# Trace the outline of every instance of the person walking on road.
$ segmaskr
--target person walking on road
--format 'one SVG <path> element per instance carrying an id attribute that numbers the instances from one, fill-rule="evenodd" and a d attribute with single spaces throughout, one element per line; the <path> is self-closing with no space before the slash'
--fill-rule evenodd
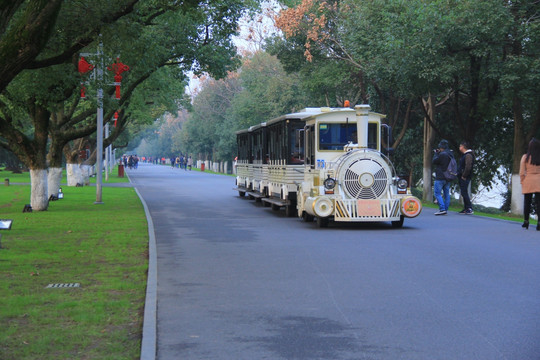
<path id="1" fill-rule="evenodd" d="M 463 199 L 464 205 L 464 209 L 458 213 L 463 214 L 472 215 L 474 212 L 472 207 L 472 203 L 470 199 L 469 189 L 469 185 L 471 181 L 474 161 L 474 155 L 469 145 L 466 141 L 462 141 L 460 145 L 459 149 L 462 154 L 459 164 L 458 171 L 458 176 L 461 195 Z"/>
<path id="2" fill-rule="evenodd" d="M 188 166 L 190 171 L 192 170 L 193 160 L 191 156 L 188 157 L 187 166 Z"/>
<path id="3" fill-rule="evenodd" d="M 446 215 L 450 204 L 450 181 L 447 180 L 444 173 L 447 169 L 453 155 L 452 155 L 449 150 L 448 140 L 441 140 L 435 152 L 433 160 L 433 165 L 435 165 L 435 174 L 434 191 L 439 207 L 439 211 L 434 214 L 436 215 Z"/>
<path id="4" fill-rule="evenodd" d="M 522 187 L 522 192 L 524 195 L 524 222 L 522 225 L 523 228 L 528 229 L 532 198 L 534 193 L 536 208 L 536 213 L 538 214 L 540 210 L 540 140 L 534 138 L 529 142 L 527 154 L 523 155 L 520 162 L 520 180 Z M 540 221 L 537 225 L 536 230 L 540 232 Z"/>

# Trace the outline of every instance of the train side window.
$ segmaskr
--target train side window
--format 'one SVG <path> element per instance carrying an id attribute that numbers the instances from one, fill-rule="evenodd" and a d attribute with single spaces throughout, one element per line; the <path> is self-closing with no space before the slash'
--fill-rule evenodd
<path id="1" fill-rule="evenodd" d="M 291 159 L 290 157 L 291 164 L 304 164 L 304 129 L 293 129 L 290 133 L 291 153 Z"/>
<path id="2" fill-rule="evenodd" d="M 379 144 L 378 137 L 379 139 L 378 128 L 378 123 L 371 123 L 371 121 L 368 125 L 368 148 L 372 149 L 379 150 Z"/>

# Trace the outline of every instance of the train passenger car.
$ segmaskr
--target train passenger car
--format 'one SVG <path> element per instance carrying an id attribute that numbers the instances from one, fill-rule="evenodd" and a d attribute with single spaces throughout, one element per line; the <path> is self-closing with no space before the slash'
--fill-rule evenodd
<path id="1" fill-rule="evenodd" d="M 238 149 L 236 188 L 240 196 L 248 195 L 253 198 L 262 200 L 264 204 L 276 210 L 284 206 L 288 216 L 296 216 L 296 198 L 297 184 L 303 181 L 304 163 L 304 139 L 303 135 L 304 127 L 304 119 L 312 114 L 308 112 L 289 114 L 249 128 L 236 132 Z"/>
<path id="2" fill-rule="evenodd" d="M 319 227 L 326 227 L 330 220 L 338 222 L 361 222 L 390 221 L 394 227 L 401 227 L 405 217 L 413 218 L 421 212 L 421 202 L 410 194 L 407 180 L 398 177 L 389 158 L 383 154 L 381 144 L 384 115 L 371 112 L 369 105 L 358 105 L 354 108 L 309 108 L 297 114 L 297 123 L 292 127 L 296 135 L 275 133 L 267 136 L 269 152 L 281 139 L 280 150 L 288 156 L 295 153 L 294 145 L 302 149 L 302 155 L 296 159 L 304 161 L 302 167 L 292 164 L 292 157 L 282 164 L 288 168 L 282 169 L 275 187 L 272 180 L 272 171 L 268 170 L 269 178 L 266 189 L 261 194 L 263 200 L 278 206 L 285 205 L 287 213 L 291 214 L 294 206 L 299 217 L 307 221 L 313 221 L 316 217 Z M 237 133 L 239 153 L 250 152 L 242 140 L 246 133 L 242 131 Z M 285 123 L 287 116 L 266 123 L 266 131 L 270 129 L 272 124 Z M 247 187 L 253 184 L 243 180 L 243 175 L 238 171 L 237 183 Z M 238 185 L 239 192 L 244 188 Z M 249 173 L 249 169 L 243 173 Z"/>

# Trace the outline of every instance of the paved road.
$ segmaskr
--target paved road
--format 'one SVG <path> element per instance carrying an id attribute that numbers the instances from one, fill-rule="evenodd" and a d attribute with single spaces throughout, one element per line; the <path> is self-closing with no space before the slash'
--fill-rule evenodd
<path id="1" fill-rule="evenodd" d="M 215 360 L 302 359 L 540 359 L 540 231 L 520 229 L 520 224 L 452 213 L 445 217 L 433 217 L 434 210 L 426 209 L 419 218 L 405 221 L 404 229 L 391 229 L 389 224 L 338 226 L 320 229 L 264 207 L 232 192 L 235 178 L 141 164 L 138 170 L 129 172 L 129 176 L 148 205 L 155 228 L 158 262 L 157 358 L 161 360 L 180 359 Z"/>

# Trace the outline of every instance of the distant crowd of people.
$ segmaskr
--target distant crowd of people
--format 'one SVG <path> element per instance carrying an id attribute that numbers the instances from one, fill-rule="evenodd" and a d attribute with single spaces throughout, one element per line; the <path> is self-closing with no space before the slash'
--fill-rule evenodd
<path id="1" fill-rule="evenodd" d="M 137 169 L 139 160 L 139 157 L 136 155 L 128 155 L 130 156 L 125 155 L 122 157 L 122 161 L 125 168 L 133 169 Z"/>
<path id="2" fill-rule="evenodd" d="M 166 165 L 170 160 L 170 163 L 173 167 L 189 169 L 191 170 L 193 163 L 191 156 L 187 156 L 181 155 L 177 157 L 173 156 L 169 159 L 165 157 L 146 157 L 144 156 L 140 157 L 136 154 L 130 155 L 122 155 L 121 162 L 125 168 L 133 169 L 137 168 L 139 162 Z"/>
<path id="3" fill-rule="evenodd" d="M 190 172 L 192 170 L 193 162 L 193 160 L 191 156 L 181 154 L 181 155 L 174 157 L 174 156 L 170 158 L 171 167 L 174 168 L 178 168 L 186 170 L 189 168 Z"/>

